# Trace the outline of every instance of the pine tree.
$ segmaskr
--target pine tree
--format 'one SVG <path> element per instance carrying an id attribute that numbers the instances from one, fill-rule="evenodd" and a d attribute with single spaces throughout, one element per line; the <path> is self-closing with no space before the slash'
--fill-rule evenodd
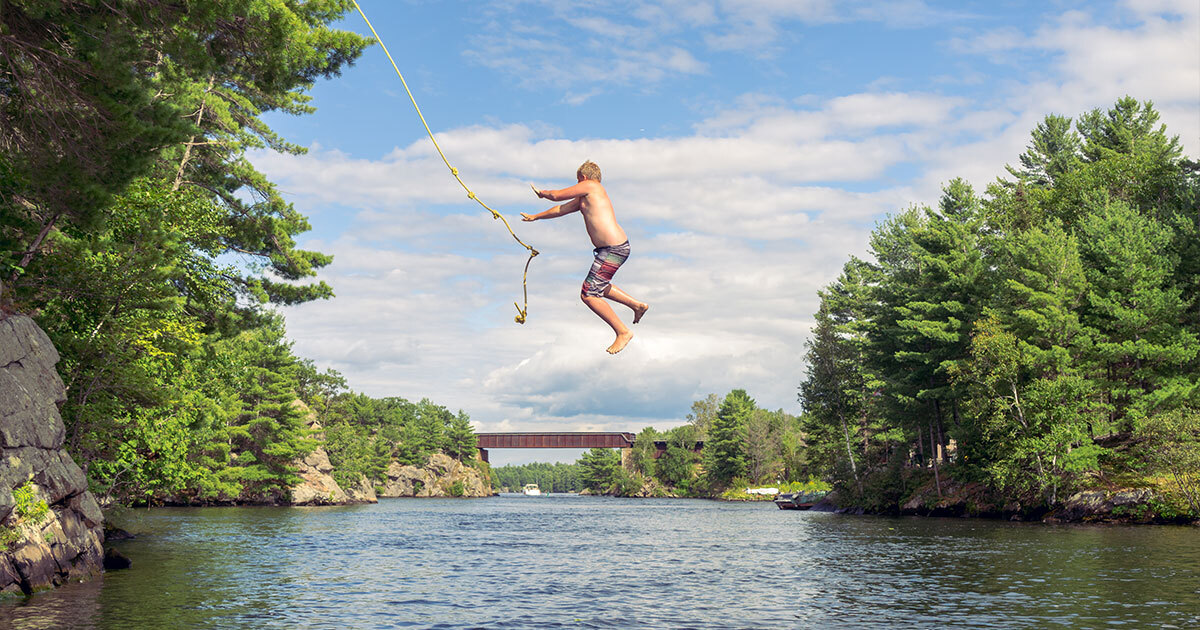
<path id="1" fill-rule="evenodd" d="M 287 489 L 299 481 L 293 466 L 295 460 L 310 453 L 317 444 L 310 436 L 295 390 L 294 363 L 281 323 L 274 326 L 243 333 L 227 343 L 236 343 L 241 362 L 241 373 L 236 384 L 242 400 L 241 410 L 230 422 L 227 433 L 231 449 L 228 467 L 221 472 L 224 478 L 241 483 L 242 491 L 236 499 L 260 501 L 273 501 L 283 499 Z"/>
<path id="2" fill-rule="evenodd" d="M 1112 200 L 1084 217 L 1082 250 L 1089 286 L 1083 320 L 1092 343 L 1090 357 L 1096 364 L 1096 382 L 1099 389 L 1108 393 L 1112 420 L 1125 430 L 1131 430 L 1136 419 L 1177 406 L 1195 394 L 1198 376 L 1179 371 L 1178 366 L 1192 364 L 1198 356 L 1197 336 L 1183 325 L 1187 305 L 1172 278 L 1176 263 L 1170 253 L 1171 230 L 1151 216 L 1142 215 L 1126 203 Z"/>
<path id="3" fill-rule="evenodd" d="M 467 414 L 460 410 L 457 415 L 453 416 L 445 428 L 445 450 L 446 454 L 460 461 L 468 461 L 476 457 L 478 452 L 477 439 Z"/>
<path id="4" fill-rule="evenodd" d="M 617 480 L 618 469 L 620 468 L 620 457 L 615 450 L 604 448 L 592 448 L 591 450 L 583 454 L 578 463 L 580 467 L 580 481 L 584 487 L 595 492 L 608 492 Z"/>
<path id="5" fill-rule="evenodd" d="M 743 389 L 737 389 L 730 392 L 724 399 L 710 428 L 708 438 L 705 442 L 703 452 L 705 473 L 709 480 L 716 485 L 725 485 L 735 478 L 747 475 L 747 456 L 745 442 L 746 427 L 751 414 L 755 408 L 755 403 Z"/>

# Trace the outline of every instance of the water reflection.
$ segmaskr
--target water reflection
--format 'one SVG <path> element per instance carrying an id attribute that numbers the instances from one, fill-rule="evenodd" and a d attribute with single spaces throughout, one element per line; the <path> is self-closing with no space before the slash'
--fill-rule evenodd
<path id="1" fill-rule="evenodd" d="M 162 509 L 127 513 L 124 525 L 140 537 L 119 545 L 135 568 L 19 601 L 0 602 L 0 628 L 351 628 L 704 627 L 925 627 L 1088 628 L 1123 624 L 1135 627 L 1200 627 L 1200 535 L 1190 527 L 1079 527 L 949 519 L 892 519 L 778 511 L 769 504 L 731 504 L 700 501 L 517 496 L 478 500 L 391 500 L 375 506 L 300 509 L 274 508 Z"/>

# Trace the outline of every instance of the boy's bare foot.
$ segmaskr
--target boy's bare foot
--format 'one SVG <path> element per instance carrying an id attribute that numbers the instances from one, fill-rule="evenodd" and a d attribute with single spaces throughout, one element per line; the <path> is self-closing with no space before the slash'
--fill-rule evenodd
<path id="1" fill-rule="evenodd" d="M 611 354 L 616 354 L 622 350 L 634 336 L 632 332 L 627 330 L 628 331 L 618 334 L 614 343 L 607 348 L 607 352 Z"/>
<path id="2" fill-rule="evenodd" d="M 634 317 L 632 323 L 637 324 L 645 313 L 649 310 L 649 305 L 645 303 L 638 303 L 638 306 L 633 308 L 634 313 Z"/>

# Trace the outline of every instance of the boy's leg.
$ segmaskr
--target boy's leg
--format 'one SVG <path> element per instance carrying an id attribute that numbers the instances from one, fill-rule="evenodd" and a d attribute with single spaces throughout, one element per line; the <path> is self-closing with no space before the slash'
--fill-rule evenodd
<path id="1" fill-rule="evenodd" d="M 650 306 L 645 303 L 636 300 L 620 289 L 615 285 L 610 284 L 605 293 L 605 297 L 631 308 L 634 312 L 633 324 L 638 323 Z"/>
<path id="2" fill-rule="evenodd" d="M 627 328 L 602 297 L 581 295 L 582 301 L 614 330 L 617 336 L 615 341 L 606 350 L 611 354 L 615 354 L 623 349 L 633 337 L 633 333 Z"/>

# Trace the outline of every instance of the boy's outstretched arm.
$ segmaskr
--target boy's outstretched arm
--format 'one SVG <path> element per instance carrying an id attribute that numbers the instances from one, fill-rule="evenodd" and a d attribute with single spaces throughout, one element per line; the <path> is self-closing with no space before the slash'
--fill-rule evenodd
<path id="1" fill-rule="evenodd" d="M 524 222 L 533 221 L 541 219 L 547 219 L 559 217 L 579 210 L 580 206 L 580 201 L 577 197 L 565 204 L 559 205 L 537 214 L 532 215 L 525 213 L 520 213 Z"/>
<path id="2" fill-rule="evenodd" d="M 534 188 L 535 192 L 539 197 L 555 201 L 561 201 L 580 198 L 592 192 L 599 183 L 589 180 L 584 180 L 568 188 L 557 190 L 541 190 Z"/>

